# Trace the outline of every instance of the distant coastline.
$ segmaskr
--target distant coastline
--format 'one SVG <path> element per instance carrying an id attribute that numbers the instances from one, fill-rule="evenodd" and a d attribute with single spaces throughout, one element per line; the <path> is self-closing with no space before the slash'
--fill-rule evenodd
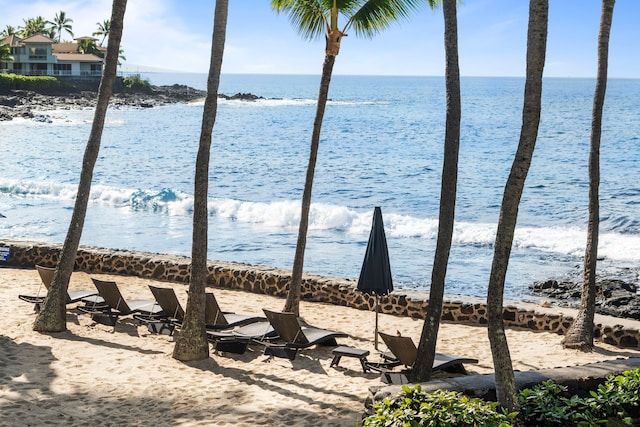
<path id="1" fill-rule="evenodd" d="M 90 90 L 71 90 L 62 92 L 58 89 L 54 92 L 46 91 L 40 92 L 29 90 L 6 90 L 0 93 L 0 121 L 7 121 L 16 118 L 34 119 L 40 121 L 47 121 L 46 116 L 36 112 L 57 109 L 81 109 L 94 107 L 97 100 L 97 92 Z M 115 91 L 112 96 L 110 102 L 113 105 L 147 108 L 174 103 L 192 102 L 203 98 L 207 92 L 183 85 L 176 84 L 167 86 L 151 86 L 151 91 Z"/>
<path id="2" fill-rule="evenodd" d="M 17 118 L 32 119 L 38 121 L 47 121 L 47 117 L 39 112 L 56 109 L 81 109 L 94 107 L 97 100 L 97 92 L 92 90 L 74 90 L 62 91 L 58 88 L 56 91 L 0 90 L 0 121 L 7 121 Z M 168 104 L 193 102 L 203 99 L 207 91 L 176 83 L 176 84 L 159 86 L 151 85 L 148 91 L 115 90 L 110 101 L 111 105 L 147 108 Z M 218 94 L 218 97 L 227 100 L 255 101 L 264 97 L 248 93 L 237 93 L 233 95 Z"/>

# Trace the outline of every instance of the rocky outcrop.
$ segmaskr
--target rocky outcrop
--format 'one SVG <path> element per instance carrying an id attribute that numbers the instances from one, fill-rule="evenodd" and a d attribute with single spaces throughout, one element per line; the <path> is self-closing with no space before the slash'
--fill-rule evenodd
<path id="1" fill-rule="evenodd" d="M 235 95 L 227 96 L 229 95 L 219 94 L 219 98 L 230 100 L 252 101 L 255 101 L 259 99 L 264 99 L 263 97 L 259 96 L 249 93 L 236 93 Z"/>
<path id="2" fill-rule="evenodd" d="M 603 279 L 597 281 L 596 286 L 597 291 L 596 304 L 596 312 L 600 314 L 632 319 L 640 320 L 640 296 L 638 293 L 638 288 L 635 284 L 616 279 Z M 559 282 L 555 280 L 548 280 L 548 281 L 536 283 L 531 286 L 531 291 L 537 295 L 542 295 L 552 299 L 555 305 L 575 308 L 579 306 L 582 288 L 582 283 L 565 282 Z"/>
<path id="3" fill-rule="evenodd" d="M 0 121 L 6 121 L 15 118 L 24 118 L 47 122 L 47 117 L 44 111 L 58 109 L 76 109 L 93 108 L 97 100 L 97 92 L 88 90 L 79 90 L 73 89 L 63 92 L 59 90 L 40 93 L 26 90 L 5 90 L 0 93 Z M 118 107 L 127 106 L 137 108 L 152 108 L 156 106 L 178 103 L 186 103 L 203 99 L 206 95 L 206 91 L 196 89 L 183 85 L 176 84 L 164 86 L 150 86 L 151 90 L 142 92 L 120 91 L 114 93 L 110 100 L 110 104 Z M 230 100 L 253 101 L 264 98 L 250 93 L 238 93 L 234 95 L 219 94 L 219 98 Z"/>
<path id="4" fill-rule="evenodd" d="M 40 112 L 56 109 L 75 109 L 94 108 L 97 101 L 97 93 L 92 91 L 85 91 L 71 92 L 63 94 L 46 94 L 23 90 L 14 90 L 5 95 L 0 95 L 0 120 L 11 120 L 18 117 L 30 119 L 37 119 L 44 114 Z M 113 94 L 110 101 L 110 105 L 146 108 L 166 104 L 195 101 L 205 96 L 205 92 L 184 86 L 174 85 L 178 87 L 166 86 L 155 87 L 151 93 L 136 93 L 122 92 Z"/>

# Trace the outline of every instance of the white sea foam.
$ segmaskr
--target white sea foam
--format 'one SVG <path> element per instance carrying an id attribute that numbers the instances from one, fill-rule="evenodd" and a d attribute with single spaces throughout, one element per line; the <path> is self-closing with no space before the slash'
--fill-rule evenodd
<path id="1" fill-rule="evenodd" d="M 289 233 L 296 232 L 300 217 L 300 201 L 280 200 L 267 203 L 215 198 L 209 201 L 210 216 L 235 221 L 264 229 L 280 229 Z M 156 190 L 122 189 L 100 184 L 92 185 L 90 201 L 99 205 L 153 212 L 165 212 L 171 216 L 190 216 L 193 209 L 193 196 L 168 189 Z M 574 227 L 517 227 L 514 239 L 514 249 L 530 250 L 576 257 L 581 257 L 584 252 L 587 230 Z M 312 202 L 309 218 L 309 230 L 341 232 L 361 238 L 370 232 L 372 211 L 359 211 L 342 206 Z M 41 181 L 21 181 L 0 178 L 0 192 L 20 197 L 56 201 L 66 203 L 74 200 L 77 189 L 75 184 L 57 184 Z M 434 218 L 423 218 L 389 212 L 382 214 L 387 239 L 415 239 L 436 240 L 439 222 Z M 640 236 L 601 232 L 599 244 L 599 255 L 613 260 L 640 261 Z M 491 247 L 495 239 L 496 224 L 457 222 L 454 229 L 453 244 L 480 247 Z"/>

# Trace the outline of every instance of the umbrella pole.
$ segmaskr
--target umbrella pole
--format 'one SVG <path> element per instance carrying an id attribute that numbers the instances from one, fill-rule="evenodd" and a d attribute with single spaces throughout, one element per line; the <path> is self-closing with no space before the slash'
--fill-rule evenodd
<path id="1" fill-rule="evenodd" d="M 375 327 L 374 346 L 375 350 L 378 350 L 378 319 L 379 307 L 379 303 L 378 299 L 379 297 L 376 293 L 376 299 L 375 310 L 376 314 L 375 319 Z"/>

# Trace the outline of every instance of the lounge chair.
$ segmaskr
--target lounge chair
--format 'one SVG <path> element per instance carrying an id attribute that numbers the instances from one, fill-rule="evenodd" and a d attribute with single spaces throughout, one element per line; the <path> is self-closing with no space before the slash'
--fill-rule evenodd
<path id="1" fill-rule="evenodd" d="M 83 307 L 78 307 L 79 310 L 92 315 L 93 319 L 98 322 L 113 326 L 115 331 L 115 325 L 119 317 L 134 314 L 143 314 L 148 316 L 157 315 L 159 316 L 164 314 L 159 304 L 154 300 L 145 299 L 125 300 L 120 291 L 115 281 L 105 281 L 91 278 L 99 294 L 104 300 L 104 304 L 93 306 L 89 304 Z"/>
<path id="2" fill-rule="evenodd" d="M 279 338 L 285 342 L 282 344 L 275 344 L 267 343 L 265 349 L 265 354 L 292 359 L 294 359 L 298 350 L 310 347 L 315 345 L 338 346 L 336 338 L 348 336 L 344 333 L 312 327 L 305 325 L 301 325 L 294 313 L 278 312 L 262 309 Z"/>
<path id="3" fill-rule="evenodd" d="M 180 326 L 184 318 L 184 310 L 181 305 L 173 288 L 158 287 L 149 285 L 149 288 L 159 306 L 162 310 L 162 313 L 154 313 L 134 314 L 134 318 L 147 325 L 150 332 L 157 333 L 164 333 L 172 335 L 176 326 Z"/>
<path id="4" fill-rule="evenodd" d="M 156 301 L 161 308 L 165 315 L 160 317 L 156 315 L 150 316 L 141 315 L 133 316 L 137 319 L 149 324 L 151 330 L 153 329 L 152 325 L 160 326 L 159 324 L 166 326 L 169 330 L 169 336 L 173 331 L 173 327 L 181 327 L 184 317 L 184 310 L 181 305 L 173 288 L 166 288 L 149 285 L 150 290 L 153 294 Z M 213 293 L 205 293 L 205 321 L 207 330 L 223 330 L 261 321 L 267 321 L 264 317 L 250 315 L 231 313 L 223 313 L 220 309 Z"/>
<path id="5" fill-rule="evenodd" d="M 278 336 L 271 324 L 267 321 L 258 321 L 235 328 L 236 329 L 222 331 L 220 330 L 207 330 L 207 338 L 213 345 L 215 350 L 223 352 L 242 354 L 247 350 L 248 346 L 251 342 L 257 342 L 263 345 Z"/>
<path id="6" fill-rule="evenodd" d="M 388 361 L 380 363 L 367 363 L 367 367 L 371 369 L 382 373 L 382 381 L 390 383 L 398 383 L 403 384 L 407 382 L 406 374 L 409 373 L 415 362 L 417 355 L 417 349 L 411 337 L 400 336 L 387 334 L 382 332 L 377 332 L 391 353 L 391 355 L 385 354 L 381 355 Z M 464 363 L 478 363 L 477 359 L 452 356 L 438 353 L 436 353 L 433 366 L 434 371 L 440 370 L 453 373 L 467 374 Z M 393 373 L 391 368 L 400 365 L 404 365 L 406 369 L 399 373 Z"/>
<path id="7" fill-rule="evenodd" d="M 22 300 L 34 304 L 34 311 L 39 312 L 41 304 L 45 301 L 46 295 L 42 296 L 39 295 L 41 286 L 44 285 L 47 292 L 49 291 L 56 269 L 55 267 L 47 267 L 36 265 L 35 267 L 41 279 L 41 285 L 36 296 L 21 295 L 17 296 Z M 66 304 L 70 304 L 82 301 L 86 303 L 100 303 L 104 301 L 98 296 L 98 292 L 95 290 L 67 290 L 67 300 Z"/>
<path id="8" fill-rule="evenodd" d="M 266 321 L 265 317 L 243 314 L 224 312 L 221 310 L 213 293 L 206 293 L 205 321 L 208 329 L 229 329 L 237 326 L 241 326 L 253 323 Z"/>

